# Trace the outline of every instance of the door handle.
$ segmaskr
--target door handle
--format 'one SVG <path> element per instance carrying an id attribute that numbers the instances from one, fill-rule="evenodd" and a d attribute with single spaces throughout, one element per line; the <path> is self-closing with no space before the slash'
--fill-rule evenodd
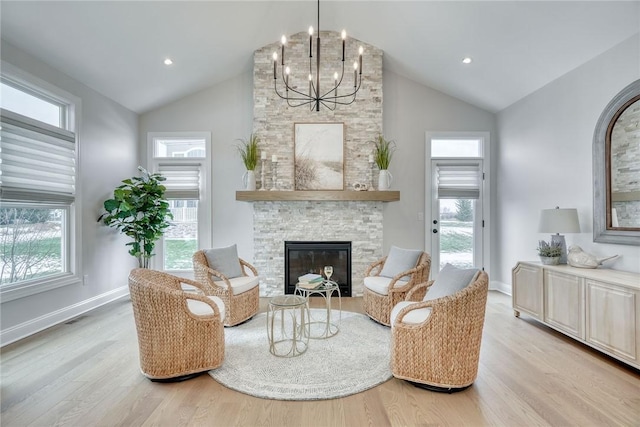
<path id="1" fill-rule="evenodd" d="M 438 230 L 434 228 L 432 231 L 434 234 L 439 232 L 438 231 Z"/>

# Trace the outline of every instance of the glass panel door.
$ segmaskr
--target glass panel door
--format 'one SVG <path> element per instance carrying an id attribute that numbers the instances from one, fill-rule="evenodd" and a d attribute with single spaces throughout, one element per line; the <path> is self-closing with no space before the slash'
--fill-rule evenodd
<path id="1" fill-rule="evenodd" d="M 439 159 L 432 161 L 433 178 L 431 232 L 432 279 L 436 277 L 438 273 L 447 262 L 459 268 L 483 268 L 483 234 L 482 205 L 483 201 L 482 168 L 482 160 L 449 160 Z M 451 176 L 447 173 L 457 169 L 461 170 L 459 176 Z M 447 172 L 446 177 L 438 176 L 439 172 L 443 174 Z"/>

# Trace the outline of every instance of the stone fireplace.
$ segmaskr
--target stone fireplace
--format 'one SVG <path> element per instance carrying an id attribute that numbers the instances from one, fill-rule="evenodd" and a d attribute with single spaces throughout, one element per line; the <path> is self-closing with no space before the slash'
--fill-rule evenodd
<path id="1" fill-rule="evenodd" d="M 300 201 L 294 202 L 286 201 L 253 202 L 254 214 L 254 264 L 262 276 L 260 295 L 265 296 L 279 295 L 285 293 L 285 262 L 284 241 L 351 241 L 351 270 L 352 296 L 362 296 L 362 283 L 365 271 L 369 264 L 382 256 L 383 250 L 383 201 Z"/>
<path id="2" fill-rule="evenodd" d="M 371 166 L 368 160 L 373 148 L 372 142 L 382 131 L 383 119 L 382 63 L 383 51 L 360 40 L 348 39 L 347 52 L 356 52 L 359 46 L 364 46 L 362 85 L 356 101 L 349 105 L 341 105 L 333 110 L 322 108 L 318 113 L 305 107 L 290 107 L 274 93 L 272 53 L 280 48 L 278 41 L 254 51 L 253 92 L 253 131 L 260 139 L 259 148 L 270 160 L 274 155 L 278 158 L 276 180 L 274 184 L 273 163 L 268 160 L 260 164 L 257 170 L 258 188 L 276 189 L 286 192 L 295 192 L 294 180 L 295 142 L 294 128 L 296 123 L 343 123 L 344 177 L 344 190 L 351 190 L 356 183 L 370 183 Z M 379 200 L 340 200 L 329 197 L 323 200 L 253 200 L 254 264 L 262 276 L 260 293 L 263 297 L 285 293 L 284 241 L 350 241 L 352 245 L 351 296 L 362 296 L 362 279 L 369 264 L 383 255 L 383 202 Z M 308 67 L 308 33 L 302 32 L 288 36 L 287 57 L 296 71 Z M 328 47 L 341 45 L 340 33 L 333 31 L 322 31 L 323 55 L 328 61 L 335 53 Z M 321 87 L 327 87 L 332 83 L 333 70 L 323 69 Z M 291 76 L 293 85 L 307 84 L 306 74 L 302 74 L 303 80 L 295 80 L 301 75 Z M 264 165 L 264 175 L 260 171 Z"/>

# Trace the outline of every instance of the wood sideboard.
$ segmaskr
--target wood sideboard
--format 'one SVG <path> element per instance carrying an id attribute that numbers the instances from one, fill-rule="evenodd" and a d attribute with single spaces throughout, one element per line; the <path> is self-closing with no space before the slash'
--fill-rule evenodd
<path id="1" fill-rule="evenodd" d="M 577 340 L 640 370 L 640 274 L 608 269 L 582 269 L 565 265 L 551 266 L 535 262 L 520 261 L 512 270 L 512 302 L 515 316 L 519 317 L 521 312 L 529 315 L 541 322 Z"/>

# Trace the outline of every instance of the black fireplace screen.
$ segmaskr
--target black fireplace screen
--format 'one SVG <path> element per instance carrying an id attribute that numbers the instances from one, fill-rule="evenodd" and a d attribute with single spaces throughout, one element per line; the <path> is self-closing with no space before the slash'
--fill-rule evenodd
<path id="1" fill-rule="evenodd" d="M 299 277 L 309 273 L 320 274 L 324 276 L 324 266 L 333 266 L 332 280 L 338 283 L 342 296 L 351 296 L 351 242 L 335 241 L 312 242 L 308 241 L 285 241 L 285 294 L 293 294 Z"/>

